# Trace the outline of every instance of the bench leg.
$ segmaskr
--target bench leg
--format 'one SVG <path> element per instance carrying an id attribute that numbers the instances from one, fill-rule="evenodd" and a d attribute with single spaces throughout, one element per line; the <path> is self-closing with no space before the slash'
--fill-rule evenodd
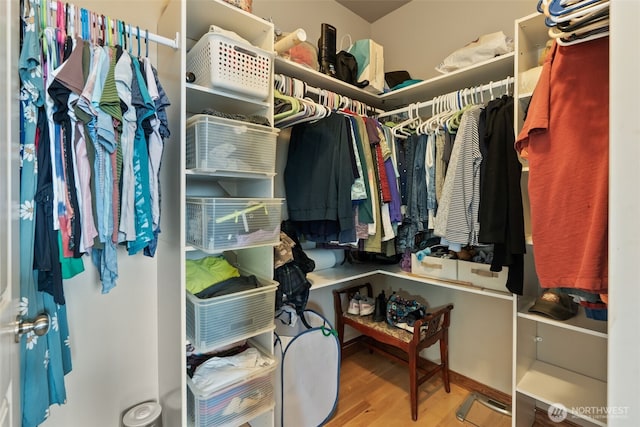
<path id="1" fill-rule="evenodd" d="M 411 413 L 413 421 L 416 421 L 418 417 L 418 388 L 417 365 L 418 353 L 415 348 L 410 348 L 408 355 L 409 366 L 410 386 Z"/>
<path id="2" fill-rule="evenodd" d="M 449 373 L 448 350 L 448 335 L 445 329 L 443 336 L 440 340 L 440 352 L 442 368 L 442 377 L 445 389 L 448 394 L 450 391 Z"/>

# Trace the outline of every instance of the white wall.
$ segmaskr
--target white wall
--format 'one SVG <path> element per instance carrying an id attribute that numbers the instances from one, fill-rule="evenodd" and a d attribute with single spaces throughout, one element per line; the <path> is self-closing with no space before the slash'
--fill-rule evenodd
<path id="1" fill-rule="evenodd" d="M 609 418 L 608 425 L 614 427 L 630 427 L 640 425 L 640 336 L 638 302 L 640 298 L 640 289 L 637 285 L 640 274 L 638 259 L 640 255 L 640 234 L 636 228 L 640 211 L 640 193 L 637 186 L 640 181 L 640 170 L 638 166 L 640 151 L 638 140 L 640 133 L 640 107 L 637 101 L 640 94 L 640 84 L 637 77 L 640 72 L 640 53 L 638 46 L 640 35 L 638 20 L 640 5 L 636 0 L 612 1 L 611 10 L 610 61 L 610 191 L 609 265 L 610 277 L 609 297 L 610 305 L 608 323 L 609 330 L 608 347 L 609 351 L 608 368 L 608 405 L 613 408 L 627 408 L 629 416 Z"/>
<path id="2" fill-rule="evenodd" d="M 472 0 L 414 0 L 376 21 L 372 25 L 372 38 L 384 46 L 385 71 L 407 70 L 413 79 L 427 79 L 440 75 L 434 68 L 451 53 L 485 34 L 502 31 L 508 36 L 514 38 L 514 19 L 528 15 L 536 11 L 537 0 L 500 0 L 494 1 Z"/>
<path id="3" fill-rule="evenodd" d="M 484 34 L 500 31 L 513 38 L 514 20 L 535 12 L 537 0 L 413 0 L 371 24 L 333 0 L 253 0 L 253 13 L 264 18 L 272 18 L 276 26 L 286 32 L 299 28 L 305 29 L 310 43 L 317 45 L 321 22 L 331 23 L 337 28 L 337 47 L 339 51 L 342 37 L 349 33 L 353 40 L 370 37 L 384 47 L 385 71 L 407 70 L 413 78 L 426 79 L 439 75 L 435 68 L 447 55 Z"/>
<path id="4" fill-rule="evenodd" d="M 84 258 L 85 272 L 64 283 L 69 322 L 73 370 L 65 377 L 68 401 L 65 405 L 51 407 L 50 418 L 44 423 L 44 427 L 76 427 L 83 426 L 112 427 L 119 426 L 122 411 L 144 400 L 157 399 L 158 389 L 158 350 L 157 303 L 157 261 L 139 254 L 131 257 L 120 247 L 118 253 L 119 276 L 116 287 L 108 294 L 102 294 L 98 273 L 88 256 Z M 76 5 L 127 22 L 154 33 L 163 3 L 155 0 L 115 1 L 79 0 L 72 2 Z M 149 47 L 151 53 L 156 49 L 152 42 Z"/>
<path id="5" fill-rule="evenodd" d="M 307 34 L 307 41 L 316 47 L 320 32 L 321 23 L 327 23 L 336 27 L 337 39 L 337 51 L 341 50 L 341 39 L 347 34 L 351 35 L 352 40 L 364 38 L 370 38 L 371 28 L 369 23 L 355 14 L 345 7 L 332 0 L 253 0 L 253 13 L 258 16 L 267 19 L 271 18 L 276 26 L 284 32 L 289 32 L 301 27 Z M 345 40 L 344 48 L 348 47 Z"/>
<path id="6" fill-rule="evenodd" d="M 157 328 L 156 309 L 157 305 L 155 260 L 140 256 L 129 257 L 124 251 L 120 251 L 118 260 L 120 278 L 116 287 L 108 295 L 101 294 L 98 276 L 95 268 L 85 258 L 85 273 L 64 283 L 69 321 L 73 370 L 65 377 L 67 392 L 67 401 L 65 405 L 52 407 L 49 420 L 44 423 L 45 427 L 76 427 L 83 426 L 110 427 L 118 425 L 122 410 L 142 401 L 157 398 Z"/>

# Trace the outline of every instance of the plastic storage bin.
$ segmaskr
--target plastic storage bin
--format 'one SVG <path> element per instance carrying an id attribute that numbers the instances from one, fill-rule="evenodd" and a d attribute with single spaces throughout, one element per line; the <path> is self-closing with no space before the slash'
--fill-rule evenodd
<path id="1" fill-rule="evenodd" d="M 275 293 L 278 285 L 275 281 L 257 277 L 261 287 L 253 289 L 206 299 L 200 299 L 186 291 L 186 337 L 196 348 L 198 352 L 207 352 L 221 346 L 254 336 L 272 329 L 274 325 Z"/>
<path id="2" fill-rule="evenodd" d="M 238 426 L 273 408 L 275 404 L 273 387 L 276 362 L 256 373 L 245 378 L 243 382 L 225 387 L 208 394 L 203 394 L 199 388 L 188 378 L 187 403 L 188 425 L 196 427 L 205 427 L 212 426 L 221 427 L 226 426 L 233 427 Z"/>
<path id="3" fill-rule="evenodd" d="M 186 139 L 186 168 L 199 172 L 229 172 L 273 174 L 275 170 L 275 158 L 278 130 L 264 126 L 203 114 L 192 116 L 187 122 Z"/>
<path id="4" fill-rule="evenodd" d="M 225 92 L 241 94 L 261 101 L 266 99 L 270 93 L 271 77 L 271 71 L 274 53 L 263 50 L 254 46 L 242 44 L 220 33 L 208 31 L 193 47 L 187 54 L 187 72 L 192 72 L 195 76 L 194 84 Z"/>
<path id="5" fill-rule="evenodd" d="M 282 199 L 231 198 L 186 197 L 186 237 L 187 243 L 203 251 L 210 253 L 219 253 L 226 250 L 278 244 L 280 240 L 279 236 L 281 219 Z"/>

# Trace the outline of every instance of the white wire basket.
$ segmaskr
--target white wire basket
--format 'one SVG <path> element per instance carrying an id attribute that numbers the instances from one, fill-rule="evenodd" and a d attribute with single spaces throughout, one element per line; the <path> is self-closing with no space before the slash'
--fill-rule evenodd
<path id="1" fill-rule="evenodd" d="M 195 76 L 194 84 L 221 91 L 240 94 L 263 101 L 269 96 L 271 81 L 271 72 L 274 54 L 250 45 L 245 45 L 222 34 L 210 31 L 202 37 L 187 54 L 187 72 L 192 72 Z"/>

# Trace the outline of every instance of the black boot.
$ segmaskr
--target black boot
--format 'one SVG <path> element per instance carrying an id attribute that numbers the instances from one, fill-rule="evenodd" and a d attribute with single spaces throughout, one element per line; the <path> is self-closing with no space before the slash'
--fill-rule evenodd
<path id="1" fill-rule="evenodd" d="M 386 306 L 387 302 L 384 290 L 376 297 L 375 309 L 373 319 L 376 322 L 380 322 L 386 320 Z"/>

